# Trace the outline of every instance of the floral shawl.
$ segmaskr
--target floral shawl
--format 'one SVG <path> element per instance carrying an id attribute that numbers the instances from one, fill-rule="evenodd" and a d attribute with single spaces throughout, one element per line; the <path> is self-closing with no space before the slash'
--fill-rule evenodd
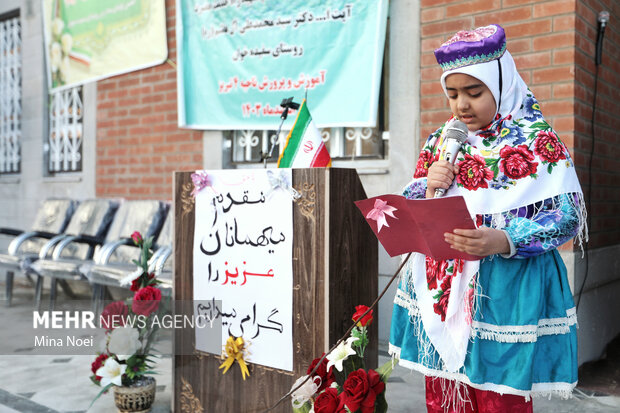
<path id="1" fill-rule="evenodd" d="M 580 212 L 580 238 L 585 235 L 585 211 L 582 193 L 569 151 L 543 117 L 538 103 L 517 72 L 513 59 L 506 50 L 500 58 L 486 62 L 449 69 L 442 75 L 441 82 L 445 92 L 445 77 L 453 73 L 465 73 L 485 83 L 495 97 L 497 112 L 494 120 L 482 130 L 471 132 L 456 159 L 459 171 L 452 185 L 446 192 L 446 196 L 463 195 L 472 216 L 494 216 L 492 227 L 503 229 L 501 217 L 503 212 L 537 203 L 562 194 L 575 194 L 575 206 Z M 470 324 L 474 305 L 475 278 L 481 262 L 454 260 L 437 262 L 420 254 L 415 254 L 409 265 L 412 285 L 415 291 L 425 332 L 442 359 L 443 365 L 438 368 L 452 372 L 456 371 L 463 365 L 471 332 Z M 417 164 L 414 179 L 422 184 L 432 163 L 439 158 L 443 142 L 443 131 L 452 118 L 430 136 L 423 148 Z"/>

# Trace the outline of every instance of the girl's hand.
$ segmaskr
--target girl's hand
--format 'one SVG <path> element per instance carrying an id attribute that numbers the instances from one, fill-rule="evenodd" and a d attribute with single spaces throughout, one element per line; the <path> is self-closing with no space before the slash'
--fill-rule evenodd
<path id="1" fill-rule="evenodd" d="M 510 253 L 510 245 L 503 231 L 486 227 L 481 227 L 477 229 L 456 229 L 451 233 L 444 233 L 445 241 L 449 243 L 451 247 L 459 251 L 474 255 L 485 257 L 489 255 L 498 254 L 505 254 Z"/>
<path id="2" fill-rule="evenodd" d="M 452 183 L 456 174 L 458 173 L 458 166 L 450 164 L 448 161 L 440 160 L 435 162 L 429 167 L 427 177 L 427 185 L 426 198 L 433 198 L 435 194 L 435 190 L 439 188 L 448 189 Z"/>

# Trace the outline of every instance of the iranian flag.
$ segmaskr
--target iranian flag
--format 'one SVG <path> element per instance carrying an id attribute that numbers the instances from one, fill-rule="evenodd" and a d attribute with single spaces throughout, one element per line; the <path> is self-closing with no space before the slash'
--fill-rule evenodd
<path id="1" fill-rule="evenodd" d="M 294 125 L 287 137 L 285 147 L 278 161 L 278 167 L 284 168 L 331 167 L 331 158 L 323 142 L 319 131 L 313 121 L 306 104 L 306 100 L 304 99 L 298 112 Z"/>

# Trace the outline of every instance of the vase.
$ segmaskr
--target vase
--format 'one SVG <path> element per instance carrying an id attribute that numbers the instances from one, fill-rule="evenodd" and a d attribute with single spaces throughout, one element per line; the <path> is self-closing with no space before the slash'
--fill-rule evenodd
<path id="1" fill-rule="evenodd" d="M 114 398 L 115 404 L 119 413 L 142 413 L 149 412 L 154 401 L 156 389 L 156 382 L 154 378 L 149 376 L 142 376 L 129 386 L 114 386 Z"/>

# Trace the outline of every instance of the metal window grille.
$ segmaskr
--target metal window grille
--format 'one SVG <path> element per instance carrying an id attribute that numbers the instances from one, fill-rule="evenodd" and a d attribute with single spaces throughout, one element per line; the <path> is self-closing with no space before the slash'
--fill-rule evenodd
<path id="1" fill-rule="evenodd" d="M 0 174 L 15 173 L 20 172 L 21 128 L 22 109 L 21 94 L 21 26 L 19 17 L 12 17 L 0 20 Z"/>
<path id="2" fill-rule="evenodd" d="M 46 146 L 48 150 L 48 169 L 49 173 L 82 171 L 82 154 L 83 120 L 82 86 L 72 88 L 60 91 L 52 94 L 50 101 L 50 129 L 48 143 Z"/>
<path id="3" fill-rule="evenodd" d="M 361 127 L 345 128 L 326 128 L 320 129 L 323 140 L 333 159 L 346 160 L 373 159 L 380 159 L 384 158 L 385 147 L 380 128 Z M 262 154 L 267 154 L 271 145 L 276 139 L 276 130 L 232 130 L 229 136 L 232 142 L 232 162 L 237 163 L 253 163 L 260 162 Z M 274 149 L 274 154 L 268 162 L 277 162 L 278 154 L 283 151 L 287 136 L 289 131 L 281 131 L 279 138 Z"/>

